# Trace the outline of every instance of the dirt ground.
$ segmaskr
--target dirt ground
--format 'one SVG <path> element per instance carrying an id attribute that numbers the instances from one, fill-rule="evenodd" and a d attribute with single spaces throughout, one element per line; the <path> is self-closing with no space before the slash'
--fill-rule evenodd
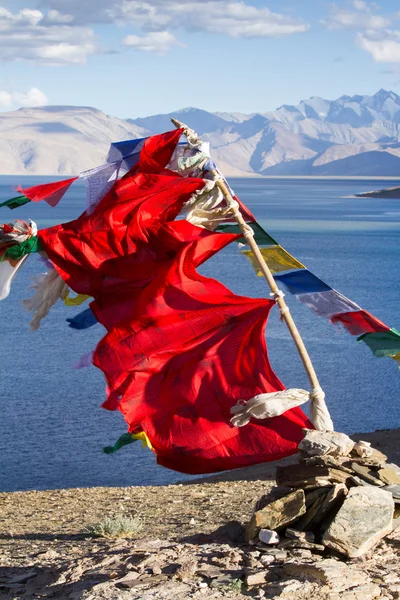
<path id="1" fill-rule="evenodd" d="M 144 522 L 144 527 L 140 534 L 140 539 L 162 540 L 169 543 L 191 544 L 207 543 L 206 536 L 229 521 L 234 520 L 245 523 L 249 520 L 255 503 L 274 483 L 275 462 L 225 473 L 198 480 L 166 486 L 74 489 L 4 493 L 0 493 L 0 598 L 28 598 L 21 595 L 12 596 L 9 590 L 2 593 L 1 584 L 13 573 L 23 573 L 39 564 L 40 557 L 52 552 L 55 558 L 52 563 L 74 557 L 74 562 L 98 551 L 104 556 L 116 546 L 115 540 L 94 539 L 88 535 L 86 528 L 107 516 L 114 517 L 120 515 L 132 516 L 139 515 Z M 400 464 L 400 430 L 383 430 L 372 433 L 356 435 L 351 437 L 368 441 L 388 456 L 388 462 Z M 293 456 L 284 462 L 296 460 Z M 75 599 L 86 597 L 74 595 Z"/>

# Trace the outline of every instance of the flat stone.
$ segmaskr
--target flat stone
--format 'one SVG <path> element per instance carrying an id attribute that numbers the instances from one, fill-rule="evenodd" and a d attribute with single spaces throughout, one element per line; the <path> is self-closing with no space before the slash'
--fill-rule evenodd
<path id="1" fill-rule="evenodd" d="M 351 452 L 352 460 L 360 464 L 367 466 L 371 466 L 382 467 L 386 464 L 387 456 L 383 453 L 375 448 L 371 448 L 372 452 L 369 456 L 365 457 L 360 457 L 354 456 L 355 452 Z"/>
<path id="2" fill-rule="evenodd" d="M 353 462 L 351 465 L 351 467 L 358 477 L 360 477 L 366 481 L 366 482 L 376 486 L 382 487 L 385 485 L 377 476 L 377 471 L 374 471 L 365 466 L 361 465 L 357 463 Z"/>
<path id="3" fill-rule="evenodd" d="M 357 486 L 363 487 L 367 487 L 372 485 L 363 479 L 355 475 L 350 478 L 351 479 L 351 483 Z"/>
<path id="4" fill-rule="evenodd" d="M 273 545 L 279 543 L 280 539 L 280 538 L 277 532 L 267 529 L 261 529 L 258 535 L 260 541 L 265 544 L 269 545 Z"/>
<path id="5" fill-rule="evenodd" d="M 369 576 L 357 569 L 348 566 L 344 563 L 331 559 L 326 559 L 314 564 L 306 563 L 288 563 L 283 566 L 283 572 L 287 575 L 293 577 L 298 577 L 303 579 L 316 581 L 324 585 L 328 585 L 336 591 L 341 592 L 355 586 L 370 583 Z"/>
<path id="6" fill-rule="evenodd" d="M 292 523 L 306 512 L 305 497 L 303 490 L 297 490 L 284 497 L 272 502 L 262 509 L 254 513 L 246 529 L 245 540 L 247 542 L 255 539 L 261 529 L 278 530 Z"/>
<path id="7" fill-rule="evenodd" d="M 29 580 L 37 576 L 38 573 L 35 571 L 28 571 L 24 573 L 13 577 L 7 581 L 7 584 L 12 584 L 10 585 L 17 584 L 21 584 L 25 583 Z"/>
<path id="8" fill-rule="evenodd" d="M 333 511 L 337 509 L 344 499 L 348 491 L 347 487 L 342 483 L 333 486 L 324 494 L 318 497 L 314 502 L 307 510 L 306 514 L 297 522 L 297 529 L 312 529 L 321 524 L 324 519 Z"/>
<path id="9" fill-rule="evenodd" d="M 298 447 L 306 456 L 319 456 L 328 454 L 336 456 L 346 456 L 351 452 L 354 447 L 354 442 L 345 434 L 338 432 L 311 430 L 305 430 L 305 436 Z"/>
<path id="10" fill-rule="evenodd" d="M 119 587 L 132 589 L 132 588 L 157 585 L 165 581 L 169 578 L 165 575 L 156 575 L 154 576 L 142 577 L 138 579 L 128 578 L 123 581 L 119 581 L 116 585 Z"/>
<path id="11" fill-rule="evenodd" d="M 278 467 L 276 471 L 276 480 L 278 485 L 282 485 L 288 487 L 303 487 L 319 484 L 323 486 L 330 482 L 339 483 L 346 483 L 350 475 L 338 469 L 324 466 L 301 464 L 290 465 L 282 467 Z"/>
<path id="12" fill-rule="evenodd" d="M 307 509 L 314 503 L 316 499 L 323 495 L 327 493 L 331 490 L 333 486 L 329 485 L 324 487 L 317 488 L 313 490 L 307 490 L 305 491 L 306 499 L 306 505 Z"/>
<path id="13" fill-rule="evenodd" d="M 324 545 L 352 558 L 361 556 L 371 549 L 386 535 L 392 532 L 394 504 L 391 494 L 379 488 L 370 486 L 371 487 L 355 487 L 350 489 L 340 509 L 324 534 L 322 541 Z"/>
<path id="14" fill-rule="evenodd" d="M 400 476 L 395 469 L 388 465 L 387 466 L 377 471 L 377 475 L 382 482 L 387 485 L 400 485 Z"/>
<path id="15" fill-rule="evenodd" d="M 324 455 L 322 456 L 317 456 L 306 458 L 304 462 L 308 465 L 324 466 L 331 467 L 338 469 L 350 475 L 354 474 L 353 473 L 352 469 L 342 463 L 347 461 L 347 457 L 337 457 L 329 455 Z"/>
<path id="16" fill-rule="evenodd" d="M 268 573 L 267 569 L 262 571 L 259 571 L 254 573 L 248 574 L 245 577 L 245 582 L 248 587 L 254 586 L 257 585 L 262 585 L 266 583 L 266 577 Z"/>
<path id="17" fill-rule="evenodd" d="M 285 538 L 279 543 L 278 547 L 284 549 L 298 548 L 307 549 L 318 552 L 323 552 L 327 549 L 321 544 L 313 543 L 305 540 L 295 539 L 291 539 Z"/>
<path id="18" fill-rule="evenodd" d="M 398 500 L 400 501 L 400 485 L 388 485 L 383 488 L 384 490 L 389 491 L 392 495 L 395 501 Z"/>
<path id="19" fill-rule="evenodd" d="M 254 508 L 254 512 L 260 510 L 272 502 L 290 494 L 293 491 L 291 487 L 286 487 L 280 486 L 278 487 L 273 487 L 257 501 Z"/>
<path id="20" fill-rule="evenodd" d="M 333 592 L 328 595 L 327 600 L 373 600 L 377 598 L 381 597 L 381 589 L 379 585 L 372 583 L 367 584 L 355 587 L 352 589 L 345 592 Z"/>
<path id="21" fill-rule="evenodd" d="M 131 572 L 127 574 L 127 575 L 120 579 L 115 581 L 115 584 L 117 584 L 121 587 L 126 588 L 130 588 L 134 587 L 136 581 L 139 577 L 139 573 L 135 572 Z"/>
<path id="22" fill-rule="evenodd" d="M 305 541 L 313 543 L 315 540 L 315 534 L 310 531 L 303 531 L 296 529 L 291 528 L 287 528 L 285 532 L 285 536 L 289 538 L 301 540 L 305 540 Z"/>

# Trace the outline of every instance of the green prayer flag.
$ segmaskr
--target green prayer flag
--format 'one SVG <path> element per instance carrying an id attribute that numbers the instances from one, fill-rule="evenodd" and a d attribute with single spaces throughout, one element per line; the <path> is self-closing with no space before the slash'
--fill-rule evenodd
<path id="1" fill-rule="evenodd" d="M 131 436 L 133 435 L 129 433 L 125 433 L 117 440 L 113 446 L 108 446 L 103 448 L 104 453 L 109 454 L 115 453 L 117 451 L 121 448 L 134 442 L 138 441 Z"/>
<path id="2" fill-rule="evenodd" d="M 257 244 L 266 246 L 273 245 L 277 245 L 277 243 L 258 223 L 254 222 L 247 222 L 247 225 L 253 229 L 254 233 L 254 238 Z M 223 223 L 217 227 L 216 231 L 223 233 L 241 233 L 241 230 L 238 224 L 232 223 Z M 246 239 L 243 237 L 237 240 L 242 243 L 246 243 Z"/>
<path id="3" fill-rule="evenodd" d="M 0 208 L 6 206 L 11 209 L 14 209 L 27 203 L 31 202 L 31 200 L 22 194 L 21 196 L 15 197 L 8 200 L 0 204 Z"/>
<path id="4" fill-rule="evenodd" d="M 393 328 L 389 330 L 381 332 L 366 333 L 357 338 L 357 341 L 364 341 L 376 357 L 385 357 L 387 356 L 392 357 L 400 352 L 400 332 Z"/>
<path id="5" fill-rule="evenodd" d="M 7 247 L 7 248 L 2 258 L 6 257 L 12 260 L 19 260 L 24 256 L 33 252 L 37 252 L 43 249 L 37 236 L 34 236 L 19 244 Z"/>

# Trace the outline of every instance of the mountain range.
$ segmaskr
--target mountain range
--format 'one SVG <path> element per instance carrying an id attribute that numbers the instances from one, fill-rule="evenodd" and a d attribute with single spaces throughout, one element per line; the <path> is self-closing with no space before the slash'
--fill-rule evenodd
<path id="1" fill-rule="evenodd" d="M 223 172 L 230 176 L 306 175 L 333 176 L 397 176 L 400 172 L 400 97 L 392 91 L 379 90 L 375 95 L 342 96 L 333 102 L 314 96 L 295 105 L 284 105 L 271 112 L 249 114 L 222 112 L 211 113 L 197 108 L 185 108 L 172 113 L 127 120 L 115 118 L 91 107 L 53 106 L 26 108 L 0 114 L 0 174 L 71 175 L 104 162 L 110 142 L 133 138 L 143 137 L 171 129 L 170 117 L 174 116 L 194 129 L 211 145 L 213 158 Z"/>

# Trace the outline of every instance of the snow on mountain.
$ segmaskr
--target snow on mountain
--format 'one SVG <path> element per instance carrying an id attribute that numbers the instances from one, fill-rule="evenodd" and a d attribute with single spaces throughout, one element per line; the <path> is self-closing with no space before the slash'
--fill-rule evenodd
<path id="1" fill-rule="evenodd" d="M 25 108 L 10 112 L 0 114 L 0 174 L 40 174 L 75 175 L 82 171 L 103 163 L 111 141 L 142 137 L 147 134 L 140 127 L 107 115 L 97 109 L 86 107 L 56 106 L 48 106 L 41 108 Z"/>
<path id="2" fill-rule="evenodd" d="M 211 143 L 213 154 L 219 165 L 223 161 L 227 174 L 240 171 L 243 175 L 295 175 L 332 174 L 355 175 L 368 173 L 372 175 L 397 175 L 400 171 L 400 154 L 397 149 L 400 139 L 400 97 L 393 92 L 381 90 L 372 96 L 343 96 L 333 101 L 315 97 L 302 101 L 296 106 L 284 105 L 271 112 L 244 115 L 239 113 L 209 113 L 193 108 L 178 111 L 173 115 L 201 133 L 202 137 Z M 161 118 L 164 130 L 171 115 L 160 115 L 154 117 L 129 121 L 154 133 L 161 131 Z"/>
<path id="3" fill-rule="evenodd" d="M 0 169 L 3 174 L 73 174 L 103 162 L 111 141 L 142 137 L 171 129 L 170 117 L 174 116 L 196 130 L 204 140 L 210 142 L 214 159 L 226 174 L 232 176 L 276 175 L 398 175 L 400 171 L 400 97 L 393 92 L 381 90 L 372 96 L 344 96 L 332 101 L 317 97 L 302 101 L 296 106 L 284 105 L 273 111 L 248 115 L 240 113 L 218 112 L 214 113 L 191 107 L 168 114 L 160 114 L 143 118 L 123 120 L 111 117 L 93 108 L 59 106 L 39 108 L 26 108 L 0 115 Z"/>

